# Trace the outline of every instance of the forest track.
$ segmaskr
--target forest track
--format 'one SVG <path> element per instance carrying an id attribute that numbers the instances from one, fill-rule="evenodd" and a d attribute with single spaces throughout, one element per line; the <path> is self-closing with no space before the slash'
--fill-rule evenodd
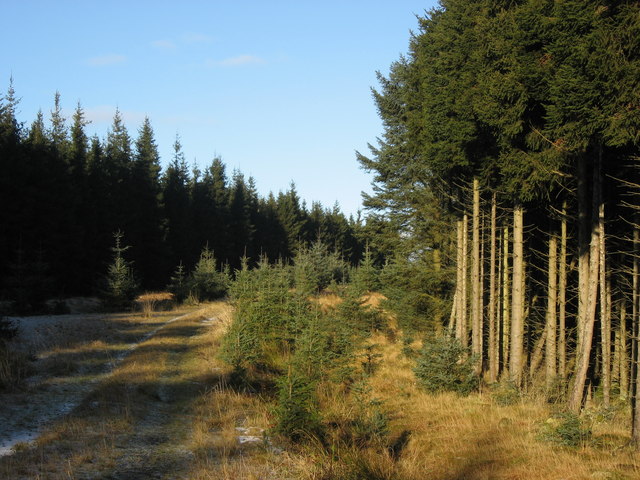
<path id="1" fill-rule="evenodd" d="M 138 324 L 139 328 L 133 328 L 139 340 L 110 350 L 108 355 L 90 356 L 94 363 L 92 375 L 80 375 L 68 384 L 75 384 L 67 397 L 59 398 L 52 394 L 58 386 L 46 386 L 46 379 L 40 379 L 43 398 L 42 405 L 14 423 L 24 425 L 13 429 L 13 437 L 18 441 L 34 441 L 30 444 L 14 442 L 12 454 L 0 459 L 0 478 L 23 479 L 31 478 L 118 479 L 146 479 L 181 478 L 193 455 L 187 446 L 190 427 L 190 406 L 205 388 L 195 374 L 193 347 L 198 344 L 198 335 L 211 325 L 201 310 L 167 319 L 166 315 Z M 2 408 L 3 415 L 8 419 L 28 403 L 29 398 L 19 398 L 26 403 L 9 408 L 6 403 Z M 10 430 L 2 423 L 5 437 Z M 31 403 L 37 403 L 39 398 L 33 397 Z"/>

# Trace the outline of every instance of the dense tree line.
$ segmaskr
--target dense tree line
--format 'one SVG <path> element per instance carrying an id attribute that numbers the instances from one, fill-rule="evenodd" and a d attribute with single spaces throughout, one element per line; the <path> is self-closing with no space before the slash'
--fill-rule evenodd
<path id="1" fill-rule="evenodd" d="M 120 243 L 140 285 L 145 289 L 162 289 L 180 264 L 189 273 L 206 247 L 213 252 L 220 268 L 224 265 L 232 271 L 240 267 L 241 256 L 255 263 L 262 255 L 272 260 L 287 260 L 300 248 L 319 239 L 348 261 L 358 263 L 364 244 L 356 237 L 361 224 L 352 218 L 346 218 L 337 205 L 330 209 L 313 202 L 310 208 L 300 199 L 292 182 L 288 190 L 262 197 L 257 193 L 254 180 L 237 171 L 228 174 L 220 158 L 216 158 L 203 170 L 188 166 L 178 137 L 175 141 L 173 156 L 163 170 L 150 120 L 146 118 L 134 139 L 125 126 L 120 112 L 116 112 L 106 138 L 88 137 L 85 131 L 87 120 L 79 103 L 71 119 L 64 118 L 58 93 L 48 119 L 41 111 L 29 127 L 16 120 L 18 101 L 12 83 L 0 103 L 0 229 L 0 299 L 13 301 L 18 310 L 38 309 L 46 297 L 95 293 L 112 257 L 115 233 L 121 232 Z"/>
<path id="2" fill-rule="evenodd" d="M 577 413 L 589 396 L 596 396 L 605 407 L 631 398 L 635 412 L 633 438 L 640 443 L 638 340 L 640 328 L 640 285 L 638 209 L 638 160 L 640 153 L 640 7 L 637 2 L 568 0 L 472 1 L 442 0 L 439 7 L 420 18 L 420 30 L 411 38 L 409 54 L 392 65 L 388 76 L 379 76 L 381 87 L 373 94 L 386 131 L 369 156 L 358 155 L 362 166 L 376 175 L 374 193 L 365 200 L 380 226 L 376 243 L 403 247 L 406 259 L 427 262 L 456 281 L 445 294 L 451 314 L 433 317 L 432 329 L 447 329 L 477 358 L 476 371 L 492 382 L 503 379 L 524 390 L 541 384 L 551 398 L 564 397 L 568 408 Z"/>

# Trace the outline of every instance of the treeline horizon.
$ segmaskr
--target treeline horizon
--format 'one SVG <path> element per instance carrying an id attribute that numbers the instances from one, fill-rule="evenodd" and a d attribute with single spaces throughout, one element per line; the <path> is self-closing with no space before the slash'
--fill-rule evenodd
<path id="1" fill-rule="evenodd" d="M 163 289 L 179 265 L 190 272 L 205 247 L 214 252 L 219 268 L 238 269 L 244 256 L 255 263 L 263 256 L 271 260 L 290 260 L 298 248 L 319 240 L 352 264 L 359 263 L 364 250 L 360 219 L 347 218 L 336 203 L 331 209 L 313 201 L 310 208 L 299 197 L 293 182 L 286 191 L 259 196 L 254 179 L 235 169 L 229 177 L 222 159 L 216 156 L 204 170 L 186 163 L 178 135 L 173 146 L 173 156 L 162 169 L 151 120 L 147 117 L 133 139 L 117 109 L 105 139 L 85 134 L 85 126 L 89 123 L 79 102 L 71 119 L 64 118 L 60 105 L 60 95 L 56 92 L 48 123 L 41 110 L 29 128 L 16 120 L 18 102 L 11 78 L 7 93 L 0 101 L 0 218 L 0 299 L 21 303 L 27 312 L 51 297 L 96 294 L 112 257 L 115 233 L 121 232 L 126 259 L 131 262 L 141 290 Z"/>

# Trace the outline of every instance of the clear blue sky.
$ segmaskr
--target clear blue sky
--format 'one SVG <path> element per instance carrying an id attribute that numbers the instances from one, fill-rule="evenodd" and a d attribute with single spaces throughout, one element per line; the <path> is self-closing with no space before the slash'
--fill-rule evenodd
<path id="1" fill-rule="evenodd" d="M 150 117 L 164 166 L 170 160 L 175 136 L 179 134 L 187 160 L 205 168 L 216 154 L 222 157 L 230 175 L 234 167 L 255 178 L 260 194 L 285 190 L 293 179 L 301 197 L 307 201 L 318 200 L 329 208 L 336 200 L 348 215 L 360 209 L 361 191 L 370 189 L 370 177 L 359 168 L 354 151 L 364 152 L 383 131 L 369 89 L 377 86 L 376 69 L 386 74 L 391 63 L 407 51 L 411 30 L 417 30 L 416 16 L 435 6 L 434 0 L 354 1 L 172 1 L 58 1 L 2 0 L 0 85 L 5 92 L 12 74 L 20 102 L 18 119 L 30 125 L 40 108 L 48 119 L 56 89 L 60 92 L 63 109 L 69 118 L 79 100 L 92 123 L 86 131 L 104 138 L 117 106 L 123 114 L 130 135 L 135 138 L 144 116 Z"/>

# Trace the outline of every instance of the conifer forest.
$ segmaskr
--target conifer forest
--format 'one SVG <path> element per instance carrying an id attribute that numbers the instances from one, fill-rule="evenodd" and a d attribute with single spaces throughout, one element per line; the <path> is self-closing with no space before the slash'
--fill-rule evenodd
<path id="1" fill-rule="evenodd" d="M 363 194 L 363 215 L 346 216 L 339 207 L 301 199 L 293 182 L 287 190 L 260 196 L 254 179 L 214 158 L 204 170 L 189 166 L 177 135 L 172 159 L 160 159 L 151 117 L 131 133 L 117 111 L 106 138 L 88 137 L 82 104 L 66 119 L 57 93 L 50 108 L 26 125 L 17 120 L 19 82 L 10 79 L 0 110 L 0 400 L 0 425 L 0 478 L 381 479 L 640 479 L 640 5 L 637 1 L 535 0 L 441 0 L 438 7 L 419 15 L 406 52 L 378 76 L 371 95 L 383 125 L 383 134 L 353 158 L 373 179 L 371 194 Z M 56 411 L 55 400 L 73 407 L 48 417 L 29 405 L 42 401 L 45 410 Z M 77 312 L 71 299 L 90 299 L 91 308 Z M 57 384 L 75 385 L 62 393 Z"/>

